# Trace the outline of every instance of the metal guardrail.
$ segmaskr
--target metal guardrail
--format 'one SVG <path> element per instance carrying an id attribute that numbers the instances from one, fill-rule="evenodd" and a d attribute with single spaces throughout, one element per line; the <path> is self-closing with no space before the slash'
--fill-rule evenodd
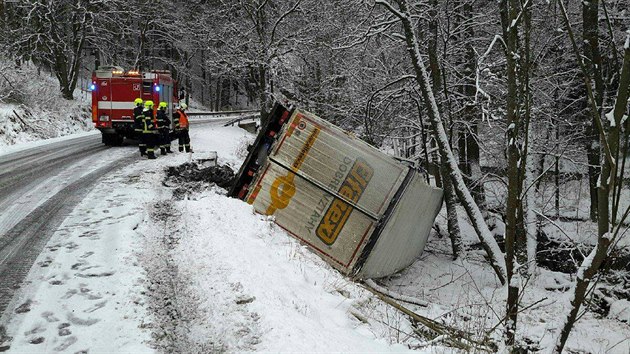
<path id="1" fill-rule="evenodd" d="M 240 116 L 229 121 L 224 124 L 223 126 L 228 126 L 233 125 L 236 123 L 238 123 L 244 120 L 250 119 L 254 122 L 257 117 L 258 119 L 260 115 L 258 112 L 257 114 L 253 114 Z"/>
<path id="2" fill-rule="evenodd" d="M 221 116 L 243 114 L 252 114 L 260 111 L 258 110 L 241 110 L 237 111 L 225 111 L 203 112 L 187 112 L 186 114 L 189 116 Z"/>

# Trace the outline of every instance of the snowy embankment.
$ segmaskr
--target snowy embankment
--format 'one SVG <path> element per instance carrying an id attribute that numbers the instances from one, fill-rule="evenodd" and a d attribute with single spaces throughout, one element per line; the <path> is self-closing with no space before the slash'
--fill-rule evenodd
<path id="1" fill-rule="evenodd" d="M 222 188 L 183 185 L 183 193 L 165 180 L 164 168 L 207 157 L 217 150 L 220 163 L 239 169 L 246 145 L 253 137 L 239 128 L 199 125 L 191 130 L 194 155 L 175 153 L 153 161 L 141 159 L 116 172 L 102 177 L 90 194 L 68 215 L 34 265 L 20 294 L 11 308 L 13 316 L 6 330 L 13 340 L 3 341 L 0 327 L 0 351 L 10 345 L 10 352 L 171 352 L 306 351 L 333 352 L 402 352 L 410 348 L 432 352 L 450 352 L 442 346 L 425 346 L 418 333 L 426 329 L 412 326 L 407 316 L 382 302 L 359 285 L 348 280 L 274 224 L 269 218 L 253 213 L 250 206 L 238 200 L 227 198 Z M 447 237 L 431 236 L 421 259 L 399 274 L 378 281 L 380 285 L 426 306 L 404 305 L 421 315 L 482 337 L 487 334 L 501 348 L 501 333 L 506 291 L 497 281 L 481 250 L 471 249 L 464 260 L 452 261 Z M 566 313 L 571 275 L 540 269 L 526 287 L 519 315 L 519 341 L 531 343 L 530 350 L 548 350 L 557 332 L 558 320 Z M 615 303 L 607 318 L 587 311 L 567 342 L 569 350 L 596 353 L 627 353 L 630 348 L 627 301 Z M 469 247 L 477 242 L 473 228 L 461 218 L 462 232 Z M 107 150 L 121 156 L 138 155 L 136 146 L 128 145 Z M 445 229 L 444 214 L 437 221 Z"/>
<path id="2" fill-rule="evenodd" d="M 191 155 L 175 153 L 152 161 L 142 159 L 111 175 L 105 176 L 58 229 L 32 269 L 13 307 L 13 314 L 6 333 L 13 338 L 0 345 L 10 345 L 10 352 L 114 352 L 305 351 L 402 352 L 422 342 L 412 338 L 413 329 L 406 317 L 376 299 L 373 294 L 345 278 L 263 216 L 255 214 L 247 203 L 225 197 L 225 191 L 216 187 L 192 191 L 184 198 L 174 198 L 172 187 L 164 186 L 164 168 L 187 162 Z M 253 136 L 235 127 L 192 127 L 193 158 L 206 158 L 210 151 L 218 151 L 219 163 L 238 169 L 246 143 Z M 121 154 L 137 154 L 135 146 L 125 146 L 111 150 Z"/>
<path id="3" fill-rule="evenodd" d="M 93 129 L 90 110 L 91 95 L 78 89 L 75 92 L 75 100 L 69 101 L 62 98 L 57 79 L 49 73 L 37 70 L 35 66 L 29 63 L 24 63 L 18 69 L 0 59 L 0 69 L 4 73 L 0 79 L 0 153 L 4 150 L 7 146 L 44 139 L 48 139 L 91 130 Z"/>

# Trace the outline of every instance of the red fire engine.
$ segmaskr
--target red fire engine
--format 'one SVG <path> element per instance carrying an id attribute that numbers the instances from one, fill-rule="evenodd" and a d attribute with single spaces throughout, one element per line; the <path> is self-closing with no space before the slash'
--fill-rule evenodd
<path id="1" fill-rule="evenodd" d="M 119 66 L 102 66 L 92 73 L 92 82 L 90 86 L 92 93 L 92 119 L 96 128 L 102 132 L 102 142 L 106 145 L 121 145 L 125 137 L 134 139 L 138 138 L 134 130 L 133 112 L 135 99 L 140 97 L 144 101 L 150 100 L 154 101 L 154 109 L 157 109 L 159 102 L 167 102 L 167 116 L 171 118 L 175 105 L 178 101 L 177 94 L 177 83 L 171 76 L 170 70 L 153 70 L 146 72 L 132 71 L 125 71 Z"/>

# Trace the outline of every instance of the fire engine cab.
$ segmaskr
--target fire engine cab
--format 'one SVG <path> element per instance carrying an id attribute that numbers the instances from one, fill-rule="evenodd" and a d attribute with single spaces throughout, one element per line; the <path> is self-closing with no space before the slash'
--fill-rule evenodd
<path id="1" fill-rule="evenodd" d="M 133 112 L 135 99 L 140 98 L 144 101 L 150 100 L 154 101 L 154 111 L 158 106 L 159 102 L 167 102 L 167 116 L 171 118 L 175 105 L 178 101 L 177 94 L 177 83 L 171 76 L 170 70 L 154 70 L 142 72 L 132 70 L 126 71 L 117 66 L 102 66 L 92 73 L 92 81 L 89 88 L 92 93 L 92 119 L 96 128 L 102 132 L 102 142 L 106 145 L 121 145 L 125 137 L 137 140 L 138 136 L 134 130 L 134 121 Z"/>

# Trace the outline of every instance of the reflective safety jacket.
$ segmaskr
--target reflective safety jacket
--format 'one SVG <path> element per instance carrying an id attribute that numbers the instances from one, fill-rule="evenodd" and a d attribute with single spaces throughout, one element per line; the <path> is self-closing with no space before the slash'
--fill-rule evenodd
<path id="1" fill-rule="evenodd" d="M 138 132 L 142 132 L 143 130 L 143 118 L 144 120 L 143 108 L 140 104 L 134 108 L 133 112 L 134 122 L 134 130 Z"/>
<path id="2" fill-rule="evenodd" d="M 170 126 L 171 122 L 168 118 L 166 114 L 166 111 L 164 110 L 159 109 L 157 112 L 156 118 L 157 122 L 157 128 L 160 130 L 170 130 Z"/>
<path id="3" fill-rule="evenodd" d="M 154 110 L 145 108 L 143 112 L 143 133 L 148 133 L 152 134 L 157 133 L 157 128 L 154 123 L 153 111 Z"/>
<path id="4" fill-rule="evenodd" d="M 180 109 L 178 109 L 173 115 L 175 125 L 175 129 L 178 130 L 189 129 L 189 123 L 188 118 L 184 111 Z"/>

